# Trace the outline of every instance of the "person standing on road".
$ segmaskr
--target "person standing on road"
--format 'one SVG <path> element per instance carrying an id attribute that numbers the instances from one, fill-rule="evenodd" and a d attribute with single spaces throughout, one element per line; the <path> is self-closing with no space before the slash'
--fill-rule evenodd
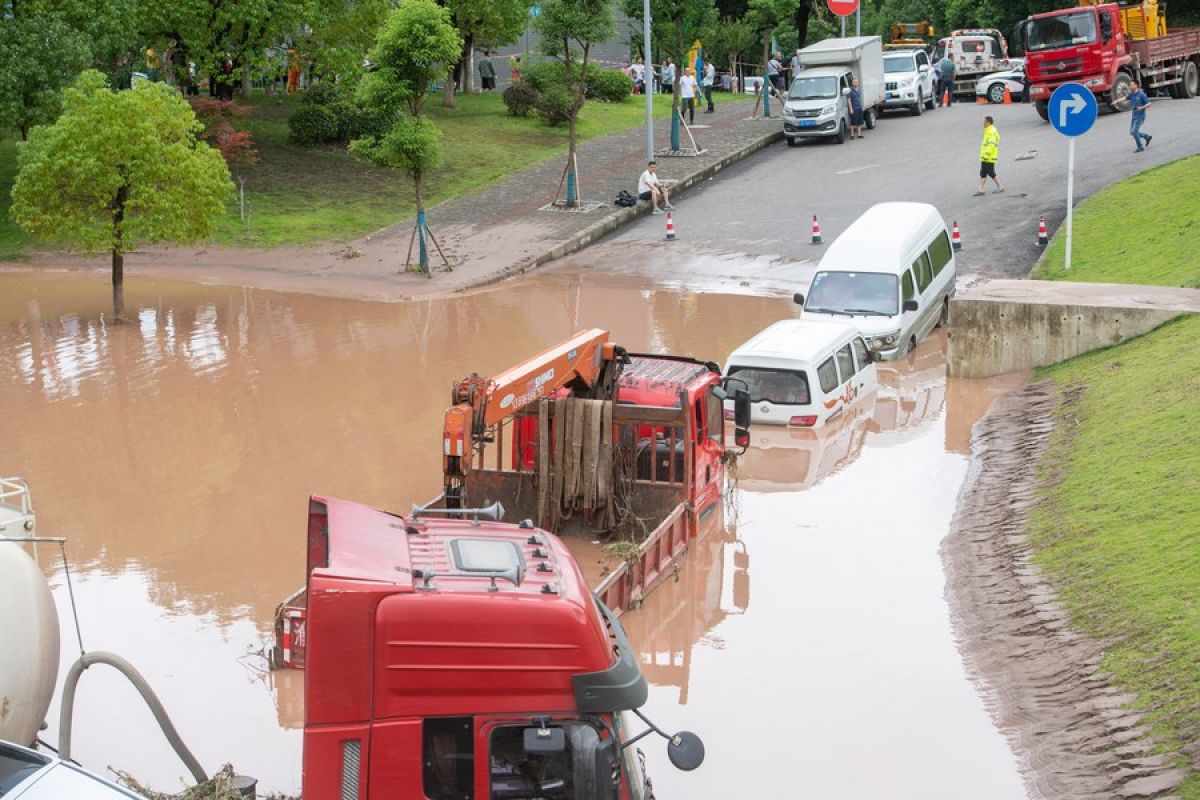
<path id="1" fill-rule="evenodd" d="M 854 79 L 847 99 L 851 114 L 850 127 L 850 139 L 862 139 L 865 120 L 863 104 L 859 79 Z"/>
<path id="2" fill-rule="evenodd" d="M 956 68 L 954 61 L 947 54 L 938 64 L 938 69 L 940 76 L 938 95 L 938 105 L 944 104 L 948 107 L 954 103 L 954 83 Z"/>
<path id="3" fill-rule="evenodd" d="M 1139 83 L 1135 81 L 1131 83 L 1131 90 L 1125 99 L 1132 109 L 1130 132 L 1137 146 L 1135 152 L 1142 152 L 1150 143 L 1153 137 L 1149 134 L 1141 133 L 1141 127 L 1144 123 L 1146 118 L 1146 110 L 1151 102 L 1148 95 L 1141 89 Z"/>
<path id="4" fill-rule="evenodd" d="M 652 214 L 657 215 L 663 213 L 658 204 L 662 202 L 663 209 L 674 210 L 674 206 L 669 203 L 669 192 L 666 186 L 661 183 L 656 175 L 657 165 L 656 161 L 652 160 L 647 163 L 647 168 L 639 178 L 638 187 L 638 196 L 640 200 L 647 201 L 652 204 Z"/>
<path id="5" fill-rule="evenodd" d="M 706 113 L 714 113 L 715 109 L 713 101 L 713 93 L 715 77 L 715 68 L 710 61 L 705 60 L 702 81 L 703 92 L 707 105 Z"/>
<path id="6" fill-rule="evenodd" d="M 680 96 L 682 104 L 680 111 L 681 118 L 686 111 L 688 118 L 688 125 L 694 124 L 695 101 L 697 92 L 697 84 L 694 74 L 694 69 L 688 66 L 680 78 Z"/>
<path id="7" fill-rule="evenodd" d="M 987 178 L 991 178 L 995 185 L 994 193 L 1003 193 L 1004 189 L 996 174 L 996 164 L 998 160 L 999 153 L 1000 135 L 994 124 L 994 119 L 990 116 L 984 116 L 984 130 L 980 153 L 981 164 L 979 186 L 973 196 L 980 196 L 984 194 Z"/>
<path id="8" fill-rule="evenodd" d="M 662 92 L 669 94 L 673 93 L 676 74 L 676 68 L 672 61 L 669 57 L 662 66 L 661 71 Z"/>
<path id="9" fill-rule="evenodd" d="M 777 93 L 783 94 L 783 82 L 781 72 L 782 66 L 780 60 L 782 54 L 776 51 L 768 61 L 766 71 L 767 80 L 771 83 Z"/>
<path id="10" fill-rule="evenodd" d="M 790 61 L 789 67 L 790 73 L 790 78 L 793 82 L 797 76 L 803 71 L 804 67 L 801 60 L 801 50 L 797 49 Z"/>

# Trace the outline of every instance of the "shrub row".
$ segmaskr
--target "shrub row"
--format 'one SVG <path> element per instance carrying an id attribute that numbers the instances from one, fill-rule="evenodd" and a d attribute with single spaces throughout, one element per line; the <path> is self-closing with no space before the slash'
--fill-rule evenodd
<path id="1" fill-rule="evenodd" d="M 553 126 L 568 121 L 571 101 L 571 95 L 566 86 L 565 67 L 558 61 L 545 61 L 534 65 L 525 72 L 523 82 L 509 86 L 503 93 L 503 100 L 510 114 L 524 117 L 536 113 Z M 585 77 L 585 97 L 604 102 L 624 102 L 632 95 L 632 81 L 628 76 L 618 70 L 602 69 L 590 64 Z"/>
<path id="2" fill-rule="evenodd" d="M 390 128 L 391 120 L 381 113 L 367 108 L 347 97 L 347 93 L 338 84 L 322 82 L 310 88 L 303 99 L 303 103 L 288 120 L 290 140 L 302 146 L 339 142 L 344 144 L 359 137 L 382 136 Z"/>

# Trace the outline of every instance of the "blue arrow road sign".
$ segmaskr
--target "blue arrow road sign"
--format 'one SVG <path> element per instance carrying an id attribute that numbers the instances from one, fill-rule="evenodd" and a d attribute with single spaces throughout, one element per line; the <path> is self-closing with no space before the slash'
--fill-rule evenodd
<path id="1" fill-rule="evenodd" d="M 1079 83 L 1066 83 L 1057 88 L 1050 98 L 1047 111 L 1050 123 L 1060 133 L 1069 137 L 1075 137 L 1087 132 L 1093 126 L 1098 114 L 1098 105 L 1096 99 L 1088 89 Z"/>

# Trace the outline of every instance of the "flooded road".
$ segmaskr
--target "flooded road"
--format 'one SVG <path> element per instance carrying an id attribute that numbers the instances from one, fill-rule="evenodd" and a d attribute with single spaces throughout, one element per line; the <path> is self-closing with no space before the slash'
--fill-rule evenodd
<path id="1" fill-rule="evenodd" d="M 67 535 L 85 647 L 123 654 L 149 677 L 195 755 L 210 770 L 230 760 L 267 790 L 298 790 L 302 712 L 298 675 L 268 676 L 262 656 L 275 604 L 302 583 L 306 496 L 317 491 L 399 510 L 440 491 L 440 428 L 451 382 L 472 371 L 496 372 L 584 327 L 605 327 L 630 350 L 684 353 L 718 361 L 762 326 L 795 315 L 790 300 L 746 294 L 697 293 L 634 276 L 605 277 L 565 268 L 471 295 L 409 304 L 374 304 L 238 289 L 131 280 L 125 300 L 137 323 L 106 327 L 109 290 L 102 277 L 0 274 L 0 473 L 21 474 L 31 482 L 43 535 Z M 724 525 L 699 542 L 678 583 L 665 585 L 627 619 L 653 685 L 649 711 L 667 728 L 693 728 L 707 739 L 709 762 L 695 774 L 676 773 L 655 741 L 645 747 L 661 797 L 721 797 L 771 793 L 801 765 L 798 791 L 824 797 L 1023 797 L 1014 759 L 967 678 L 951 637 L 938 552 L 965 469 L 969 429 L 997 387 L 945 382 L 938 341 L 930 341 L 912 363 L 881 374 L 882 394 L 856 416 L 820 438 L 758 428 Z M 86 767 L 127 769 L 160 789 L 175 790 L 184 773 L 132 689 L 102 667 L 85 675 L 77 703 L 74 754 Z M 77 652 L 60 565 L 42 552 L 64 620 L 63 672 Z M 57 737 L 57 705 L 45 740 Z"/>

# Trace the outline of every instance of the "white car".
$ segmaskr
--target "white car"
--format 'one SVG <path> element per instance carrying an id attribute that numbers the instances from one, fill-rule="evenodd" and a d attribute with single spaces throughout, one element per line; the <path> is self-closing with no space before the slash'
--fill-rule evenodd
<path id="1" fill-rule="evenodd" d="M 1024 59 L 1010 59 L 1008 69 L 986 75 L 977 81 L 975 91 L 977 97 L 985 97 L 989 103 L 1002 103 L 1004 98 L 1004 90 L 1007 86 L 1014 101 L 1020 102 L 1023 95 L 1025 74 Z"/>
<path id="2" fill-rule="evenodd" d="M 884 110 L 904 108 L 914 115 L 920 115 L 923 110 L 932 110 L 935 106 L 937 92 L 931 67 L 928 56 L 923 49 L 915 48 L 910 50 L 895 49 L 885 52 L 883 58 L 886 96 L 885 94 Z"/>
<path id="3" fill-rule="evenodd" d="M 145 800 L 145 798 L 77 766 L 54 757 L 7 742 L 0 741 L 0 795 L 7 800 L 94 800 Z"/>

